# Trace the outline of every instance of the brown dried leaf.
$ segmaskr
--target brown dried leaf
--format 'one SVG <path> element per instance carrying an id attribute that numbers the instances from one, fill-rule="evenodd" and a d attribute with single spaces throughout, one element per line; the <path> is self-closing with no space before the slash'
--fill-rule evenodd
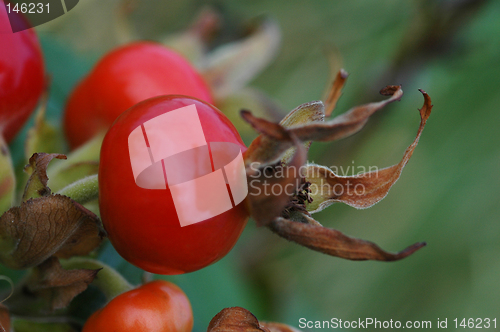
<path id="1" fill-rule="evenodd" d="M 337 74 L 333 82 L 331 87 L 325 100 L 325 114 L 328 118 L 336 107 L 337 102 L 341 95 L 343 86 L 344 86 L 348 76 L 348 73 L 342 68 Z"/>
<path id="2" fill-rule="evenodd" d="M 0 303 L 0 332 L 9 332 L 10 330 L 10 316 L 8 308 L 4 305 Z"/>
<path id="3" fill-rule="evenodd" d="M 309 248 L 329 255 L 352 260 L 365 260 L 394 261 L 402 259 L 412 254 L 419 249 L 426 245 L 425 243 L 417 243 L 400 252 L 394 254 L 385 251 L 372 242 L 349 237 L 336 230 L 317 225 L 317 223 L 313 218 L 303 215 L 306 220 L 312 220 L 308 223 L 304 223 L 292 221 L 282 218 L 276 218 L 269 224 L 269 228 L 278 235 L 288 240 Z"/>
<path id="4" fill-rule="evenodd" d="M 82 269 L 66 270 L 61 267 L 59 260 L 55 257 L 51 257 L 35 268 L 27 283 L 27 290 L 37 296 L 45 298 L 49 303 L 51 310 L 65 308 L 75 296 L 86 290 L 88 286 L 95 278 L 100 269 Z"/>
<path id="5" fill-rule="evenodd" d="M 306 160 L 307 154 L 306 150 L 302 143 L 292 136 L 297 150 L 289 163 L 285 165 L 266 166 L 262 167 L 257 163 L 250 164 L 247 170 L 247 179 L 249 186 L 249 192 L 248 199 L 251 213 L 258 226 L 266 225 L 281 214 L 302 181 L 302 175 L 300 171 Z M 268 173 L 272 171 L 272 176 Z M 279 176 L 276 172 L 280 172 Z"/>
<path id="6" fill-rule="evenodd" d="M 384 198 L 392 186 L 399 178 L 403 169 L 408 162 L 416 147 L 427 120 L 431 112 L 432 106 L 430 97 L 424 91 L 420 90 L 424 97 L 424 105 L 420 110 L 421 122 L 416 137 L 413 142 L 406 150 L 400 163 L 387 168 L 382 169 L 353 176 L 338 176 L 330 169 L 326 167 L 315 165 L 309 165 L 306 170 L 306 181 L 311 182 L 311 195 L 313 202 L 307 205 L 308 211 L 312 213 L 318 212 L 322 210 L 335 202 L 342 202 L 359 209 L 367 208 L 375 204 Z"/>
<path id="7" fill-rule="evenodd" d="M 37 265 L 53 255 L 64 258 L 76 255 L 86 255 L 99 245 L 104 235 L 101 229 L 98 217 L 68 197 L 60 195 L 53 195 L 24 201 L 19 207 L 13 207 L 0 217 L 0 261 L 5 265 L 14 269 L 23 269 Z"/>
<path id="8" fill-rule="evenodd" d="M 206 65 L 202 72 L 204 77 L 211 87 L 217 99 L 222 99 L 228 96 L 232 93 L 242 88 L 248 83 L 268 65 L 274 58 L 278 52 L 281 36 L 280 30 L 278 24 L 273 20 L 268 18 L 263 20 L 260 24 L 250 36 L 243 40 L 223 45 L 216 49 L 207 56 Z"/>
<path id="9" fill-rule="evenodd" d="M 51 160 L 55 158 L 62 159 L 67 159 L 66 155 L 51 153 L 53 154 L 41 153 L 34 153 L 29 160 L 29 164 L 24 167 L 26 172 L 32 171 L 25 188 L 22 200 L 25 201 L 31 198 L 35 198 L 50 195 L 51 191 L 49 187 L 47 186 L 48 178 L 46 171 L 48 165 Z"/>
<path id="10" fill-rule="evenodd" d="M 269 330 L 261 325 L 256 317 L 249 311 L 240 307 L 233 307 L 229 308 L 226 308 L 221 311 L 211 320 L 207 329 L 207 332 L 270 332 Z"/>
<path id="11" fill-rule="evenodd" d="M 287 129 L 291 133 L 292 133 L 300 140 L 304 142 L 311 141 L 330 141 L 340 139 L 352 135 L 361 129 L 366 123 L 371 115 L 385 106 L 390 103 L 400 99 L 403 93 L 400 86 L 389 86 L 380 91 L 385 95 L 390 94 L 391 97 L 383 101 L 359 106 L 352 109 L 328 122 L 315 122 L 293 126 Z M 263 138 L 261 134 L 251 144 L 245 154 L 245 161 L 247 164 L 253 162 L 259 162 L 265 164 L 269 164 L 280 159 L 281 157 L 293 144 L 290 139 L 290 135 L 276 138 L 269 134 L 269 130 L 273 128 L 273 124 L 266 120 L 254 117 L 250 112 L 242 112 L 241 116 L 259 132 L 275 139 Z"/>

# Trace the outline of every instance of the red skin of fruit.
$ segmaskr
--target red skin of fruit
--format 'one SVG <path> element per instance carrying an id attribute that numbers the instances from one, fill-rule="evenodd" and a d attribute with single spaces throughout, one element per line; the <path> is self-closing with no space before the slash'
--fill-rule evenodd
<path id="1" fill-rule="evenodd" d="M 0 2 L 0 24 L 0 132 L 6 141 L 10 142 L 22 127 L 36 106 L 45 86 L 45 77 L 43 56 L 41 49 L 35 30 L 30 29 L 14 33 L 6 31 L 11 31 L 9 20 L 2 3 Z M 16 19 L 25 20 L 20 14 L 13 13 L 13 15 L 17 15 Z"/>
<path id="2" fill-rule="evenodd" d="M 193 316 L 190 303 L 184 292 L 178 286 L 166 281 L 158 280 L 143 285 L 137 288 L 121 294 L 112 299 L 105 307 L 92 314 L 85 324 L 83 328 L 82 332 L 109 332 L 114 331 L 129 332 L 191 332 L 193 324 Z"/>
<path id="3" fill-rule="evenodd" d="M 133 264 L 149 272 L 160 274 L 179 274 L 198 270 L 219 260 L 230 251 L 239 237 L 248 219 L 248 211 L 245 201 L 217 216 L 192 225 L 181 227 L 169 189 L 163 190 L 144 189 L 137 186 L 133 177 L 128 147 L 128 137 L 131 131 L 148 120 L 166 112 L 190 105 L 195 104 L 198 112 L 204 134 L 208 142 L 228 142 L 238 144 L 244 153 L 246 148 L 234 126 L 222 113 L 213 106 L 196 99 L 184 96 L 163 96 L 147 100 L 136 105 L 125 112 L 118 118 L 106 135 L 101 150 L 99 173 L 99 202 L 101 217 L 109 238 L 120 255 Z"/>
<path id="4" fill-rule="evenodd" d="M 213 99 L 209 88 L 199 73 L 194 69 L 190 63 L 177 53 L 157 43 L 141 41 L 129 44 L 118 48 L 105 55 L 97 64 L 87 77 L 82 80 L 71 95 L 68 101 L 63 121 L 65 133 L 71 148 L 78 147 L 100 131 L 109 128 L 116 118 L 126 110 L 139 102 L 155 96 L 174 94 L 179 94 L 191 96 L 213 104 Z"/>

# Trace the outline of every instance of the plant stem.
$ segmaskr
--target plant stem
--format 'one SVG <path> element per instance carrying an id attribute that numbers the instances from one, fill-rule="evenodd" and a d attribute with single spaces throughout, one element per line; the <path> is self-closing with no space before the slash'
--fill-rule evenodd
<path id="1" fill-rule="evenodd" d="M 75 182 L 69 185 L 57 192 L 59 194 L 67 196 L 71 198 L 75 201 L 81 204 L 84 204 L 98 198 L 98 175 L 91 175 Z"/>
<path id="2" fill-rule="evenodd" d="M 108 301 L 114 298 L 114 297 L 127 291 L 133 289 L 133 287 L 121 274 L 111 267 L 97 260 L 79 257 L 74 257 L 67 260 L 60 260 L 62 266 L 66 269 L 97 269 L 102 268 L 97 277 L 92 284 L 100 289 L 106 297 Z"/>
<path id="3" fill-rule="evenodd" d="M 77 149 L 73 151 L 67 155 L 68 159 L 67 161 L 58 163 L 47 170 L 47 174 L 49 178 L 57 178 L 58 173 L 71 166 L 72 165 L 82 162 L 95 161 L 99 161 L 99 157 L 102 141 L 104 137 L 105 132 L 101 132 L 103 133 L 98 134 L 92 139 Z"/>

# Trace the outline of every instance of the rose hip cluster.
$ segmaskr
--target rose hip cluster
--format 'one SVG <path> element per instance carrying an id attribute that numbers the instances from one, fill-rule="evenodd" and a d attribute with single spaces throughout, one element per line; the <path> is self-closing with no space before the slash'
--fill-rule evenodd
<path id="1" fill-rule="evenodd" d="M 88 257 L 106 236 L 119 254 L 130 263 L 150 273 L 172 275 L 196 271 L 220 260 L 233 248 L 251 216 L 259 226 L 265 226 L 283 238 L 328 255 L 354 260 L 394 261 L 407 257 L 426 244 L 417 243 L 397 253 L 387 252 L 371 242 L 349 237 L 334 229 L 324 227 L 310 216 L 339 201 L 357 208 L 370 207 L 385 197 L 413 153 L 432 108 L 430 97 L 423 90 L 424 104 L 420 111 L 420 125 L 416 138 L 405 152 L 401 162 L 376 173 L 368 172 L 351 176 L 339 176 L 328 167 L 307 163 L 307 151 L 313 141 L 332 141 L 354 134 L 362 128 L 371 115 L 400 98 L 403 93 L 400 86 L 388 86 L 380 91 L 386 100 L 355 107 L 328 121 L 348 76 L 344 70 L 339 71 L 324 102 L 316 101 L 298 106 L 277 123 L 256 116 L 249 111 L 241 110 L 241 118 L 260 134 L 246 147 L 233 123 L 215 105 L 229 103 L 229 95 L 241 87 L 272 58 L 279 41 L 279 30 L 273 22 L 265 21 L 245 43 L 229 45 L 223 55 L 205 62 L 213 65 L 202 73 L 182 55 L 160 43 L 137 41 L 117 47 L 103 56 L 70 94 L 63 115 L 63 130 L 74 160 L 69 168 L 50 171 L 47 166 L 53 158 L 66 159 L 65 155 L 36 150 L 25 169 L 30 173 L 20 204 L 5 211 L 0 220 L 0 263 L 15 269 L 32 269 L 13 296 L 27 301 L 39 297 L 49 301 L 51 310 L 64 308 L 92 282 L 106 294 L 108 302 L 103 308 L 92 314 L 83 327 L 83 331 L 156 331 L 189 332 L 193 325 L 193 314 L 187 296 L 173 283 L 158 280 L 146 282 L 135 288 L 113 269 Z M 0 127 L 2 158 L 13 168 L 4 147 L 19 131 L 36 107 L 47 87 L 42 53 L 35 31 L 28 29 L 21 32 L 0 34 Z M 276 323 L 260 323 L 249 311 L 236 307 L 222 310 L 210 323 L 209 330 L 230 330 L 291 331 L 289 327 Z M 268 111 L 275 108 L 263 94 L 248 89 L 243 95 L 258 99 L 254 104 Z M 0 331 L 11 324 L 7 307 L 0 306 Z M 53 193 L 49 187 L 47 174 L 56 174 L 51 183 L 60 184 L 62 189 Z M 4 181 L 15 199 L 14 175 Z M 0 15 L 0 30 L 8 28 L 8 17 Z M 96 141 L 99 157 L 89 158 Z M 37 121 L 38 135 L 44 136 L 43 127 Z M 205 17 L 195 30 L 207 25 Z M 266 188 L 287 189 L 269 193 Z M 82 262 L 74 256 L 87 256 Z"/>

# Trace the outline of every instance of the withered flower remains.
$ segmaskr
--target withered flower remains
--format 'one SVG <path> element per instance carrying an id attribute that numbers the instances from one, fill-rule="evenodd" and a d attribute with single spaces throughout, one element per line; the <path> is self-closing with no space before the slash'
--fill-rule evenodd
<path id="1" fill-rule="evenodd" d="M 306 162 L 307 151 L 313 141 L 323 142 L 341 139 L 359 131 L 373 114 L 388 104 L 398 100 L 402 97 L 403 92 L 400 86 L 387 86 L 379 92 L 389 98 L 385 100 L 356 107 L 328 121 L 324 119 L 332 113 L 347 77 L 347 72 L 341 70 L 334 81 L 331 91 L 325 102 L 317 101 L 304 104 L 294 109 L 278 124 L 253 116 L 251 112 L 243 110 L 241 116 L 260 134 L 250 145 L 244 156 L 249 186 L 249 205 L 253 217 L 259 226 L 266 226 L 282 237 L 322 253 L 352 260 L 369 260 L 392 261 L 407 257 L 426 244 L 417 243 L 398 253 L 388 253 L 372 242 L 349 237 L 336 230 L 324 227 L 311 216 L 336 202 L 342 202 L 359 209 L 370 207 L 384 198 L 392 186 L 398 179 L 416 147 L 432 108 L 431 100 L 425 91 L 420 90 L 424 97 L 423 107 L 419 110 L 421 119 L 417 135 L 413 142 L 406 150 L 401 161 L 397 164 L 383 169 L 350 176 L 339 176 L 327 167 Z M 277 185 L 282 189 L 277 193 L 268 191 Z"/>

